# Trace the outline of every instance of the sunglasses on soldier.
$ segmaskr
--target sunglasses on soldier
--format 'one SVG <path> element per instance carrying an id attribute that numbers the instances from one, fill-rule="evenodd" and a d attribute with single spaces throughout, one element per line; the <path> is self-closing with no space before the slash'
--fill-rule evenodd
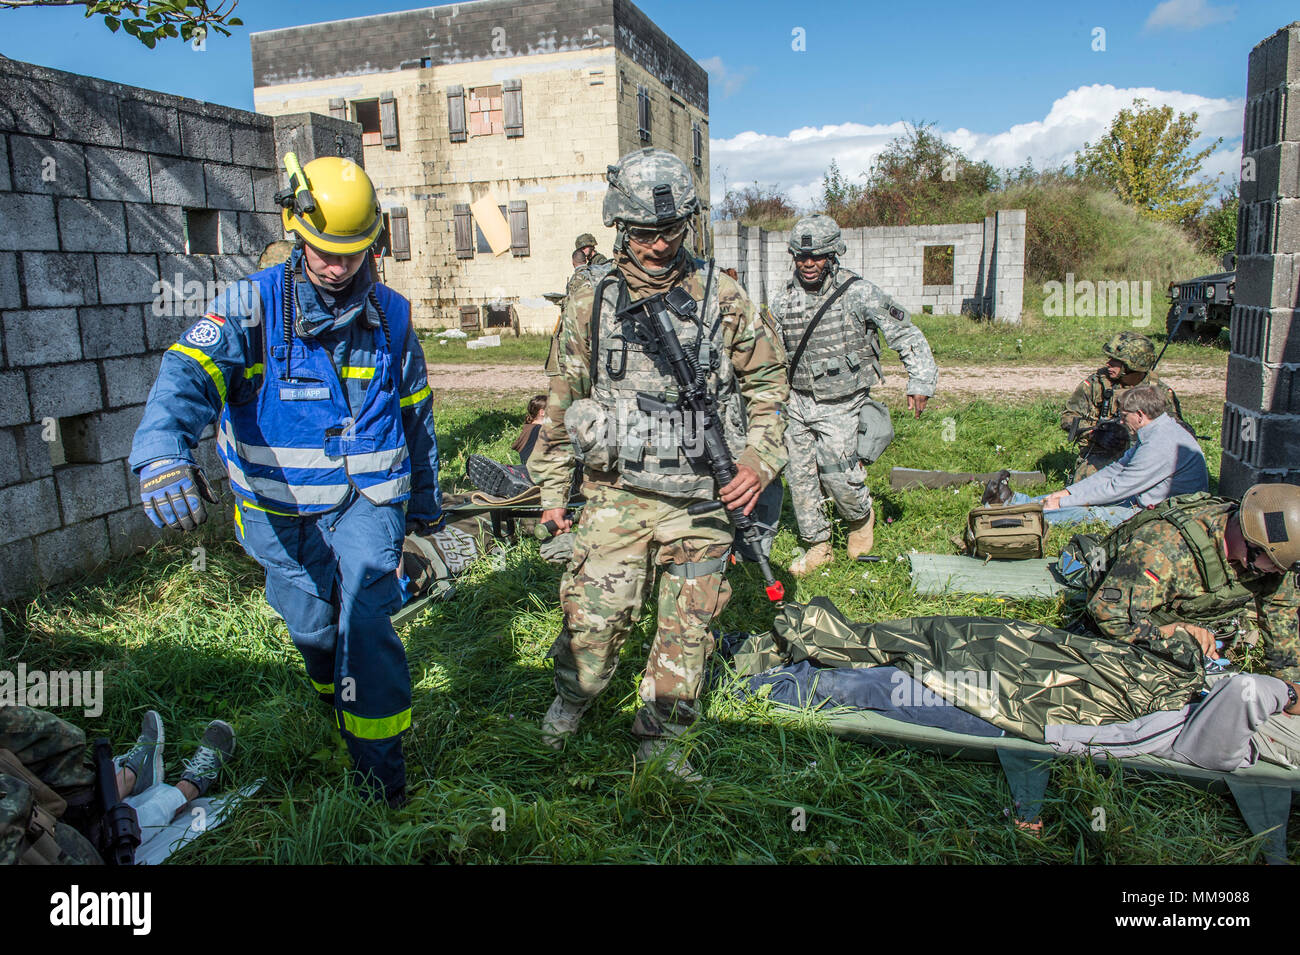
<path id="1" fill-rule="evenodd" d="M 687 229 L 687 224 L 684 220 L 676 224 L 660 229 L 638 228 L 627 228 L 627 235 L 630 240 L 645 245 L 651 245 L 660 239 L 670 243 L 684 236 Z"/>

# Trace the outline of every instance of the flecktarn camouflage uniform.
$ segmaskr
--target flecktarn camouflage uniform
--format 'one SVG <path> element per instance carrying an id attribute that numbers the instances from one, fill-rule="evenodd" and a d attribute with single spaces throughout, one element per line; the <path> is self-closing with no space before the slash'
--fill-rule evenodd
<path id="1" fill-rule="evenodd" d="M 792 375 L 785 442 L 790 462 L 786 474 L 801 539 L 811 545 L 830 540 L 831 526 L 822 507 L 824 490 L 845 520 L 859 521 L 871 514 L 872 500 L 857 449 L 861 413 L 873 387 L 884 380 L 879 361 L 881 334 L 889 347 L 898 352 L 909 375 L 907 394 L 933 396 L 939 372 L 925 336 L 894 298 L 861 277 L 837 298 L 817 325 Z M 819 309 L 854 273 L 831 259 L 818 291 L 808 291 L 793 275 L 770 306 L 780 330 L 788 360 L 792 360 L 803 335 Z M 790 242 L 791 252 L 838 256 L 846 250 L 837 224 L 827 216 L 812 216 L 795 223 Z"/>

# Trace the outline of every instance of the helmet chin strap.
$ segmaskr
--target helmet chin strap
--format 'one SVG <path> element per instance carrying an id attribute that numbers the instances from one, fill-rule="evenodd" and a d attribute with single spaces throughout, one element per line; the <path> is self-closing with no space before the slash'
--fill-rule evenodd
<path id="1" fill-rule="evenodd" d="M 660 278 L 665 276 L 676 267 L 685 253 L 685 242 L 680 246 L 677 252 L 667 265 L 660 268 L 652 268 L 646 265 L 636 253 L 631 243 L 627 241 L 625 228 L 621 226 L 618 230 L 614 246 L 614 251 L 625 251 L 643 273 L 652 278 Z"/>
<path id="2" fill-rule="evenodd" d="M 838 264 L 837 256 L 833 254 L 827 257 L 826 263 L 815 283 L 811 284 L 805 281 L 800 272 L 797 263 L 792 259 L 792 268 L 794 276 L 803 287 L 809 291 L 818 291 L 824 285 L 828 275 Z"/>

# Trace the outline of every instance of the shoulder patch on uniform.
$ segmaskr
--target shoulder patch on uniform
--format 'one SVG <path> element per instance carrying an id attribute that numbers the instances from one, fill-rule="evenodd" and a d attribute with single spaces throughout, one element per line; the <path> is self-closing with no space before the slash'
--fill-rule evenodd
<path id="1" fill-rule="evenodd" d="M 198 347 L 207 347 L 215 344 L 219 341 L 221 334 L 218 324 L 209 318 L 205 317 L 194 324 L 184 336 L 184 340 Z"/>
<path id="2" fill-rule="evenodd" d="M 1156 583 L 1160 582 L 1161 578 L 1149 569 L 1144 569 L 1143 573 L 1147 578 Z"/>
<path id="3" fill-rule="evenodd" d="M 213 312 L 205 314 L 203 317 L 212 321 L 219 325 L 224 325 L 225 321 L 224 317 Z"/>
<path id="4" fill-rule="evenodd" d="M 901 321 L 906 318 L 906 313 L 900 308 L 891 304 L 888 308 L 889 314 L 896 320 Z"/>
<path id="5" fill-rule="evenodd" d="M 1103 588 L 1099 595 L 1102 600 L 1113 602 L 1120 600 L 1122 596 L 1122 591 L 1117 588 Z"/>

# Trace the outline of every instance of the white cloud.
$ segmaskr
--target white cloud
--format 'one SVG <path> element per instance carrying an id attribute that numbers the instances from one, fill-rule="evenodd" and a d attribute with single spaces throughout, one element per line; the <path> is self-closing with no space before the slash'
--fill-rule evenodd
<path id="1" fill-rule="evenodd" d="M 733 70 L 727 67 L 719 56 L 715 56 L 698 61 L 700 66 L 704 67 L 709 74 L 711 87 L 720 86 L 723 99 L 730 97 L 740 89 L 754 71 L 754 67 L 748 66 L 737 70 Z"/>
<path id="2" fill-rule="evenodd" d="M 1178 91 L 1093 85 L 1073 89 L 1055 101 L 1043 119 L 1017 124 L 1002 132 L 980 133 L 963 128 L 938 132 L 973 160 L 986 160 L 998 167 L 1016 167 L 1031 157 L 1038 168 L 1055 167 L 1072 160 L 1076 151 L 1105 132 L 1115 114 L 1139 97 L 1154 105 L 1169 105 L 1177 112 L 1197 111 L 1202 148 L 1221 135 L 1225 142 L 1203 164 L 1211 179 L 1219 171 L 1230 172 L 1225 181 L 1236 178 L 1244 102 L 1240 99 L 1216 99 Z M 742 187 L 754 182 L 779 188 L 805 210 L 820 199 L 824 174 L 833 158 L 845 176 L 857 182 L 888 142 L 905 132 L 906 125 L 901 122 L 870 125 L 851 123 L 794 129 L 782 136 L 746 131 L 727 139 L 711 139 L 712 202 L 720 201 L 727 187 Z"/>
<path id="3" fill-rule="evenodd" d="M 1235 18 L 1237 9 L 1236 5 L 1212 6 L 1205 0 L 1165 0 L 1154 8 L 1144 24 L 1144 31 L 1155 31 L 1163 29 L 1193 30 L 1217 23 L 1230 21 Z"/>

